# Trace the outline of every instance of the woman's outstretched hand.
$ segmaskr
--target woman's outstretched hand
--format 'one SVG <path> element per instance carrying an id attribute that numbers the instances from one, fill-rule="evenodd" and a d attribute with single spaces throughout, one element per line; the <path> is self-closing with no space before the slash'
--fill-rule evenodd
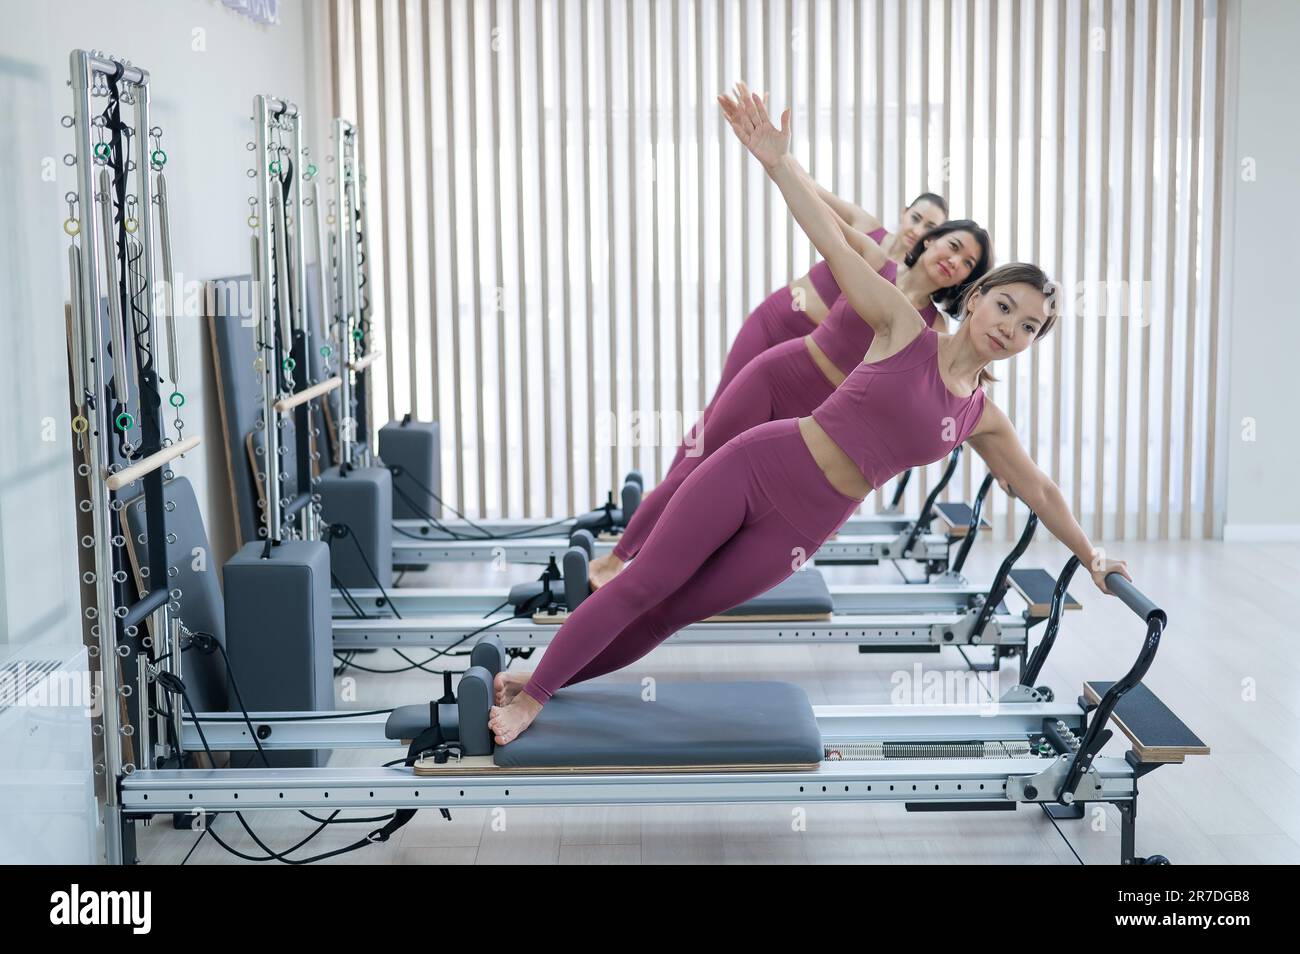
<path id="1" fill-rule="evenodd" d="M 1125 561 L 1103 559 L 1099 561 L 1094 561 L 1090 567 L 1090 573 L 1095 584 L 1102 592 L 1108 595 L 1113 595 L 1105 583 L 1106 576 L 1111 573 L 1118 573 L 1132 583 L 1132 578 Z"/>
<path id="2" fill-rule="evenodd" d="M 725 115 L 737 136 L 750 152 L 768 169 L 772 169 L 789 150 L 791 137 L 789 108 L 782 113 L 780 130 L 772 124 L 762 97 L 749 91 L 743 83 L 736 83 L 734 99 L 724 94 L 718 96 L 718 101 Z"/>

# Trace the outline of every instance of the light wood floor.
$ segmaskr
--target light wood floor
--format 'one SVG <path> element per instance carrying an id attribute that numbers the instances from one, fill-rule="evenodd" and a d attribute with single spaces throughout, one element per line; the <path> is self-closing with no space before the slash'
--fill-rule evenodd
<path id="1" fill-rule="evenodd" d="M 1212 747 L 1213 755 L 1162 768 L 1140 781 L 1138 854 L 1165 854 L 1175 863 L 1300 863 L 1300 634 L 1295 609 L 1300 596 L 1300 545 L 1191 542 L 1114 545 L 1112 555 L 1127 559 L 1141 588 L 1168 611 L 1170 624 L 1146 683 Z M 1021 808 L 1013 813 L 907 814 L 901 805 L 775 805 L 530 808 L 455 810 L 451 821 L 425 810 L 390 842 L 330 861 L 343 864 L 552 863 L 958 863 L 1109 864 L 1118 858 L 1119 821 L 1115 811 L 1055 826 L 1038 809 Z M 814 705 L 889 702 L 892 675 L 920 664 L 927 670 L 963 668 L 961 655 L 860 655 L 851 647 L 792 646 L 674 647 L 669 643 L 617 678 L 702 679 L 782 678 L 803 686 Z M 1134 660 L 1143 628 L 1122 604 L 1102 596 L 1082 574 L 1071 588 L 1085 608 L 1069 616 L 1042 679 L 1062 699 L 1073 699 L 1086 679 L 1117 679 Z M 440 679 L 420 674 L 356 676 L 356 709 L 424 702 L 440 692 Z M 139 854 L 145 864 L 178 864 L 195 845 L 196 834 L 173 830 L 168 817 L 140 829 Z M 491 585 L 536 576 L 534 567 L 495 573 L 479 566 L 446 566 L 404 581 L 410 585 Z M 316 827 L 293 812 L 255 812 L 245 815 L 265 842 L 282 850 Z M 973 551 L 968 576 L 977 582 L 990 578 L 1005 546 L 982 541 Z M 1057 544 L 1035 543 L 1021 564 L 1058 571 L 1067 555 Z M 830 582 L 896 581 L 889 568 L 829 568 Z M 345 845 L 374 826 L 359 825 L 324 833 L 308 846 L 314 853 Z M 396 756 L 390 750 L 335 752 L 332 765 L 373 765 Z M 257 851 L 234 817 L 222 816 L 214 823 L 219 834 L 242 850 Z M 230 863 L 233 859 L 206 837 L 189 858 L 189 864 Z M 390 669 L 402 663 L 390 652 L 368 657 L 365 665 Z M 1123 754 L 1122 736 L 1109 744 L 1107 754 Z M 1014 665 L 1000 677 L 1002 687 L 1015 681 Z"/>

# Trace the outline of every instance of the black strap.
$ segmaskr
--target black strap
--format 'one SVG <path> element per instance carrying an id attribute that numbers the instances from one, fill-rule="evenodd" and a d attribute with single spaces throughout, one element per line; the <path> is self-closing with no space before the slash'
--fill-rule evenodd
<path id="1" fill-rule="evenodd" d="M 414 809 L 401 809 L 394 812 L 393 817 L 383 826 L 367 835 L 366 841 L 370 843 L 380 843 L 387 842 L 391 836 L 414 818 L 418 810 Z"/>

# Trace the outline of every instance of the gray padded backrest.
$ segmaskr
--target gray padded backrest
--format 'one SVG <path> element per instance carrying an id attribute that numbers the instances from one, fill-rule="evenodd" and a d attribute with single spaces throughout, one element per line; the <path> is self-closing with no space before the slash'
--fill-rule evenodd
<path id="1" fill-rule="evenodd" d="M 796 572 L 773 588 L 720 615 L 735 616 L 798 615 L 827 614 L 834 612 L 833 599 L 822 575 L 816 568 L 808 567 Z"/>
<path id="2" fill-rule="evenodd" d="M 641 684 L 587 684 L 560 690 L 547 704 L 530 728 L 510 744 L 496 749 L 493 762 L 500 767 L 545 767 L 755 765 L 805 765 L 821 762 L 822 742 L 814 714 L 804 690 L 786 682 L 658 683 L 655 687 L 655 702 L 643 701 Z"/>
<path id="3" fill-rule="evenodd" d="M 180 607 L 181 618 L 191 631 L 210 633 L 225 646 L 224 606 L 218 581 L 216 560 L 211 551 L 193 488 L 186 478 L 178 477 L 164 484 L 164 498 L 175 506 L 166 516 L 167 530 L 175 539 L 167 545 L 168 564 L 177 568 L 179 574 L 169 581 L 169 588 L 181 590 Z M 226 671 L 219 654 L 205 655 L 190 650 L 182 656 L 182 675 L 193 703 L 199 711 L 224 711 L 227 707 Z M 136 566 L 147 557 L 139 538 L 144 532 L 143 496 L 131 499 L 124 511 L 129 532 L 128 542 Z M 145 579 L 144 584 L 147 589 L 151 581 Z"/>

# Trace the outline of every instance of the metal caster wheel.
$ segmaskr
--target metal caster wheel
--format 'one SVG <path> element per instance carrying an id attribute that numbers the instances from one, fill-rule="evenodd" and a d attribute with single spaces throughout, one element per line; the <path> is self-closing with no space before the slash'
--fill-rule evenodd
<path id="1" fill-rule="evenodd" d="M 1144 865 L 1170 865 L 1171 863 L 1167 857 L 1162 855 L 1154 855 L 1143 859 L 1141 863 Z"/>
<path id="2" fill-rule="evenodd" d="M 1054 701 L 1054 692 L 1049 686 L 1038 686 L 1035 690 L 1046 702 L 1050 702 Z"/>

